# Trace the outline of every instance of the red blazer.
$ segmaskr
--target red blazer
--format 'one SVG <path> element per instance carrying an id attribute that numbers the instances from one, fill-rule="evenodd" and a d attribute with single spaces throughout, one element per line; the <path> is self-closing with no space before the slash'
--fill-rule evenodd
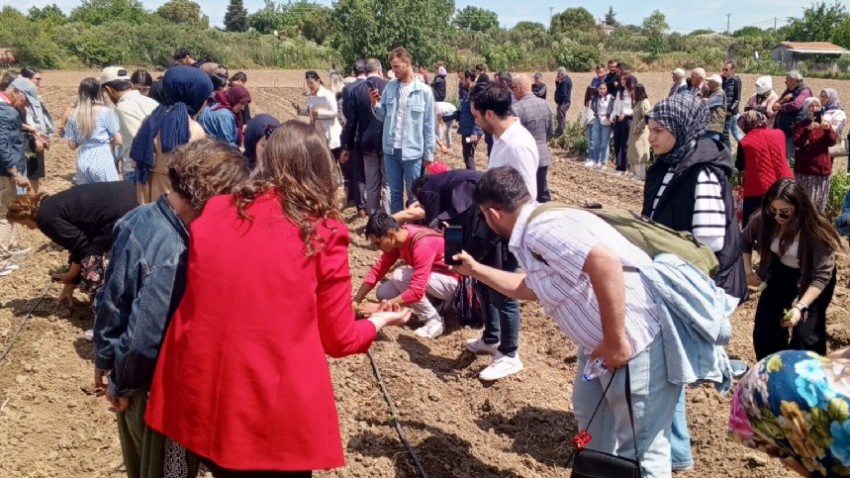
<path id="1" fill-rule="evenodd" d="M 331 380 L 325 354 L 338 357 L 367 351 L 377 332 L 370 321 L 355 321 L 351 304 L 351 284 L 348 261 L 349 233 L 345 225 L 335 221 L 317 225 L 317 232 L 325 242 L 323 250 L 308 258 L 297 227 L 282 215 L 282 205 L 272 193 L 260 196 L 248 210 L 253 220 L 240 220 L 229 196 L 219 196 L 209 201 L 202 216 L 191 224 L 186 292 L 169 326 L 161 349 L 147 407 L 146 420 L 149 426 L 223 467 L 238 470 L 268 470 L 287 471 L 328 469 L 345 465 Z"/>
<path id="2" fill-rule="evenodd" d="M 767 191 L 779 178 L 795 178 L 786 160 L 786 150 L 785 135 L 781 130 L 765 128 L 754 128 L 740 142 L 740 147 L 744 149 L 743 198 L 763 196 Z"/>

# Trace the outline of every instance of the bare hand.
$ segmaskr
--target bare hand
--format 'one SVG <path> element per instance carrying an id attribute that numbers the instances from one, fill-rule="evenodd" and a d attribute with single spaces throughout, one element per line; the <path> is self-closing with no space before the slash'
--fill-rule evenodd
<path id="1" fill-rule="evenodd" d="M 469 136 L 471 143 L 476 143 L 479 141 L 479 137 L 477 135 L 473 134 L 474 135 Z"/>
<path id="2" fill-rule="evenodd" d="M 782 105 L 778 102 L 772 106 L 772 110 L 777 112 L 781 110 L 782 109 Z"/>
<path id="3" fill-rule="evenodd" d="M 605 337 L 602 343 L 591 353 L 589 359 L 593 360 L 601 357 L 609 370 L 613 370 L 619 368 L 628 363 L 632 354 L 631 346 L 624 335 L 611 338 Z"/>
<path id="4" fill-rule="evenodd" d="M 350 151 L 346 149 L 345 149 L 341 152 L 339 160 L 341 164 L 345 164 L 349 161 L 350 155 Z"/>
<path id="5" fill-rule="evenodd" d="M 411 317 L 412 313 L 411 309 L 407 308 L 403 308 L 397 311 L 389 311 L 377 312 L 370 317 L 371 319 L 382 320 L 384 321 L 385 326 L 400 326 L 406 324 Z"/>
<path id="6" fill-rule="evenodd" d="M 381 95 L 379 91 L 376 89 L 370 89 L 369 92 L 370 98 L 372 102 L 372 105 L 375 106 L 380 103 L 381 99 Z"/>
<path id="7" fill-rule="evenodd" d="M 110 404 L 109 411 L 116 413 L 122 413 L 128 408 L 130 401 L 130 397 L 120 397 L 116 398 L 111 396 L 112 395 L 107 394 L 106 399 Z"/>
<path id="8" fill-rule="evenodd" d="M 357 305 L 356 313 L 361 316 L 368 317 L 375 313 L 379 311 L 379 304 L 365 302 Z"/>
<path id="9" fill-rule="evenodd" d="M 63 273 L 52 273 L 51 275 L 54 281 L 59 282 L 63 284 L 68 284 L 72 282 L 74 278 L 67 272 Z"/>
<path id="10" fill-rule="evenodd" d="M 747 274 L 746 279 L 748 287 L 749 286 L 754 288 L 758 288 L 761 284 L 761 280 L 757 274 L 753 272 L 754 273 Z"/>
<path id="11" fill-rule="evenodd" d="M 21 174 L 19 174 L 14 177 L 15 184 L 19 187 L 27 189 L 31 189 L 31 185 L 29 179 L 25 176 Z"/>
<path id="12" fill-rule="evenodd" d="M 105 378 L 108 372 L 108 371 L 95 368 L 94 379 L 94 389 L 96 397 L 101 397 L 106 395 L 108 390 Z"/>
<path id="13" fill-rule="evenodd" d="M 474 276 L 477 269 L 480 264 L 475 261 L 466 251 L 461 251 L 461 253 L 454 255 L 453 259 L 460 264 L 449 266 L 454 271 L 465 276 Z"/>
<path id="14" fill-rule="evenodd" d="M 794 307 L 783 317 L 782 326 L 785 328 L 792 328 L 798 324 L 802 318 L 802 314 L 800 310 Z"/>
<path id="15" fill-rule="evenodd" d="M 58 297 L 57 300 L 60 305 L 67 307 L 72 307 L 74 302 L 73 295 L 74 288 L 73 284 L 66 284 L 62 291 Z"/>

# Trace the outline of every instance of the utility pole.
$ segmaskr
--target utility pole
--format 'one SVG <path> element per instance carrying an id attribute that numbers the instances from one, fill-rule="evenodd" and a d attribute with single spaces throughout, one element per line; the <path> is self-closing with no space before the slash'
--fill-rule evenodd
<path id="1" fill-rule="evenodd" d="M 727 13 L 727 23 L 726 34 L 729 35 L 730 33 L 730 25 L 731 13 Z"/>
<path id="2" fill-rule="evenodd" d="M 777 29 L 777 17 L 774 17 L 774 33 Z"/>

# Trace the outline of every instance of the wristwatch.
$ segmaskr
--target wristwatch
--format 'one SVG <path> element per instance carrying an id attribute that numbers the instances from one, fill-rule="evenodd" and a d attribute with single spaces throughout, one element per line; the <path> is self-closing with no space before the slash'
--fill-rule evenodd
<path id="1" fill-rule="evenodd" d="M 799 302 L 795 304 L 795 308 L 799 310 L 801 312 L 805 312 L 808 308 L 809 307 L 805 304 L 801 302 Z"/>

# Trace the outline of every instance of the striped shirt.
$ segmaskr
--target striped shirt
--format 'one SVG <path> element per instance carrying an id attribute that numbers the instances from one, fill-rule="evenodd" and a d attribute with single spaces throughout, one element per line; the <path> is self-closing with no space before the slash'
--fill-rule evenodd
<path id="1" fill-rule="evenodd" d="M 624 266 L 648 266 L 652 261 L 646 253 L 633 245 L 603 220 L 589 212 L 578 210 L 553 210 L 539 216 L 529 225 L 528 218 L 538 204 L 530 203 L 521 210 L 509 242 L 509 247 L 526 273 L 526 284 L 537 296 L 547 315 L 553 317 L 565 335 L 588 353 L 593 351 L 603 340 L 601 317 L 597 300 L 588 275 L 582 269 L 589 253 L 596 245 L 605 245 L 618 254 Z M 656 301 L 644 285 L 639 274 L 625 272 L 625 333 L 634 354 L 641 353 L 661 330 Z"/>
<path id="2" fill-rule="evenodd" d="M 698 176 L 695 191 L 695 202 L 691 233 L 701 242 L 716 252 L 722 250 L 724 246 L 726 230 L 726 223 L 725 204 L 722 194 L 722 187 L 716 175 L 709 170 L 703 169 Z M 650 216 L 652 218 L 658 203 L 674 175 L 674 171 L 672 167 L 666 174 L 655 198 Z"/>

